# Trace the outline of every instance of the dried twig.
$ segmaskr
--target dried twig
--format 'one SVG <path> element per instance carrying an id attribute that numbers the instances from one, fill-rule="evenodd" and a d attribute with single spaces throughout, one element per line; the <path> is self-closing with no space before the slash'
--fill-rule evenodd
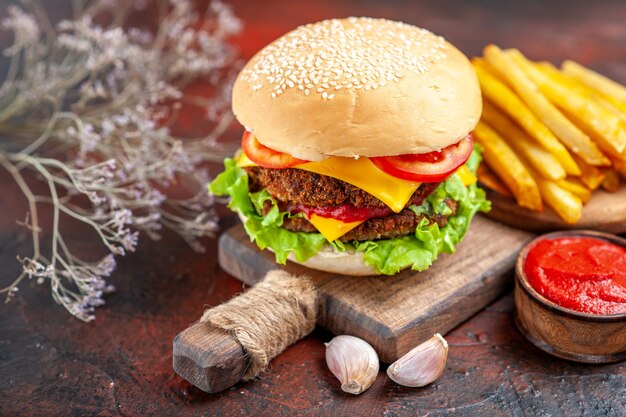
<path id="1" fill-rule="evenodd" d="M 7 302 L 25 277 L 50 284 L 53 298 L 79 319 L 87 321 L 94 319 L 94 308 L 104 303 L 102 295 L 114 289 L 106 280 L 115 267 L 114 255 L 123 255 L 135 249 L 140 231 L 157 240 L 162 226 L 175 230 L 196 250 L 204 249 L 198 240 L 215 232 L 217 224 L 205 186 L 209 179 L 204 163 L 221 159 L 232 151 L 217 140 L 232 120 L 228 100 L 236 54 L 227 39 L 240 30 L 240 21 L 233 16 L 231 8 L 219 1 L 213 1 L 202 14 L 188 1 L 153 0 L 160 19 L 156 32 L 129 27 L 126 20 L 144 3 L 109 0 L 77 1 L 73 19 L 51 25 L 42 6 L 30 0 L 24 2 L 24 8 L 10 6 L 1 28 L 14 32 L 14 43 L 3 51 L 9 62 L 5 78 L 0 85 L 0 165 L 16 182 L 29 204 L 29 213 L 23 225 L 31 231 L 33 247 L 31 256 L 19 257 L 23 272 L 0 292 L 7 294 Z M 177 138 L 169 128 L 178 115 L 185 85 L 201 76 L 216 86 L 214 97 L 186 99 L 207 108 L 207 115 L 216 122 L 213 131 L 201 138 Z M 96 263 L 77 258 L 63 239 L 60 220 L 64 216 L 80 221 L 93 229 L 109 254 Z M 42 203 L 52 206 L 53 221 L 49 244 L 43 246 L 39 210 Z M 176 184 L 188 186 L 190 198 L 173 199 L 165 190 Z M 45 195 L 35 195 L 29 183 L 42 180 L 48 191 Z"/>

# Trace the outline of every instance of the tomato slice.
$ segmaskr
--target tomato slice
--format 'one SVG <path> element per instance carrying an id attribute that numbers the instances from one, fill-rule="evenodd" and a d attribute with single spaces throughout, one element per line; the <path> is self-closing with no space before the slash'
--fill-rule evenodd
<path id="1" fill-rule="evenodd" d="M 245 131 L 242 138 L 242 149 L 246 156 L 252 161 L 262 167 L 275 169 L 288 168 L 300 164 L 308 162 L 308 161 L 296 158 L 288 154 L 273 150 L 265 146 L 258 141 L 253 133 Z"/>
<path id="2" fill-rule="evenodd" d="M 441 150 L 423 154 L 408 154 L 384 157 L 372 157 L 370 159 L 378 168 L 387 173 L 398 178 L 410 181 L 421 182 L 437 182 L 442 181 L 449 176 L 459 167 L 466 162 L 473 150 L 473 139 L 471 134 L 469 134 L 456 144 L 451 145 Z"/>

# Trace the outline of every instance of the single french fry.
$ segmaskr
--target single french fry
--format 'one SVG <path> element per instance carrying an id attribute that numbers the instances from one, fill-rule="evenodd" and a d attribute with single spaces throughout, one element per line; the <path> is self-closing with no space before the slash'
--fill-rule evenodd
<path id="1" fill-rule="evenodd" d="M 481 117 L 485 121 L 500 134 L 516 153 L 523 155 L 531 166 L 541 175 L 546 179 L 557 180 L 567 177 L 564 169 L 557 159 L 549 152 L 540 146 L 531 138 L 509 118 L 488 101 L 483 102 L 483 112 Z"/>
<path id="2" fill-rule="evenodd" d="M 591 87 L 609 96 L 613 96 L 620 101 L 626 104 L 626 87 L 606 77 L 571 60 L 566 60 L 562 65 L 562 69 L 564 73 L 571 75 Z"/>
<path id="3" fill-rule="evenodd" d="M 498 69 L 509 81 L 513 88 L 523 100 L 556 135 L 559 140 L 571 151 L 590 164 L 605 166 L 611 164 L 590 137 L 569 120 L 548 98 L 543 85 L 546 81 L 544 75 L 530 64 L 518 50 L 513 49 L 505 53 L 496 46 L 490 45 L 485 48 L 484 53 L 488 62 Z"/>
<path id="4" fill-rule="evenodd" d="M 511 87 L 508 83 L 507 79 L 501 76 L 500 72 L 495 69 L 492 64 L 488 62 L 485 58 L 481 57 L 475 57 L 471 59 L 474 66 L 479 66 L 490 75 L 497 79 L 499 81 L 503 83 L 507 88 L 511 89 Z"/>
<path id="5" fill-rule="evenodd" d="M 589 188 L 593 190 L 597 189 L 602 183 L 604 181 L 605 175 L 600 169 L 594 166 L 588 164 L 580 159 L 576 159 L 577 162 L 582 172 L 580 178 L 583 183 Z"/>
<path id="6" fill-rule="evenodd" d="M 570 175 L 580 175 L 581 171 L 570 154 L 554 135 L 517 96 L 509 87 L 487 71 L 479 60 L 473 60 L 474 67 L 478 76 L 483 95 L 484 96 L 512 118 L 534 139 L 545 149 L 551 152 L 558 160 L 565 170 Z"/>
<path id="7" fill-rule="evenodd" d="M 513 197 L 513 195 L 508 187 L 500 180 L 495 172 L 491 169 L 487 163 L 483 162 L 478 166 L 477 173 L 478 180 L 482 186 L 490 189 L 497 192 L 502 195 L 508 197 Z"/>
<path id="8" fill-rule="evenodd" d="M 543 199 L 549 207 L 551 207 L 567 224 L 574 224 L 578 222 L 582 215 L 582 200 L 569 191 L 561 187 L 555 182 L 539 178 L 538 177 L 537 182 Z"/>
<path id="9" fill-rule="evenodd" d="M 591 190 L 587 187 L 577 178 L 568 178 L 557 181 L 557 184 L 562 188 L 570 192 L 580 198 L 583 204 L 585 204 L 590 200 L 591 196 Z"/>
<path id="10" fill-rule="evenodd" d="M 606 169 L 602 172 L 606 175 L 601 185 L 604 190 L 611 192 L 615 192 L 620 189 L 621 183 L 620 176 L 616 170 L 610 169 Z"/>
<path id="11" fill-rule="evenodd" d="M 514 152 L 500 136 L 499 134 L 486 124 L 481 121 L 475 129 L 474 133 L 476 140 L 483 146 L 483 156 L 485 160 L 512 192 L 519 205 L 535 211 L 543 211 L 543 206 L 539 189 L 535 181 L 528 170 Z"/>
<path id="12" fill-rule="evenodd" d="M 560 83 L 558 78 L 547 75 L 528 63 L 525 68 L 529 76 L 537 85 L 542 93 L 558 106 L 571 120 L 575 124 L 587 132 L 595 141 L 593 154 L 590 147 L 581 148 L 583 152 L 576 152 L 578 156 L 591 165 L 606 166 L 610 164 L 607 158 L 603 156 L 601 150 L 613 156 L 620 156 L 626 149 L 626 126 L 616 114 L 599 105 L 579 91 L 570 88 Z M 526 59 L 517 51 L 513 50 L 510 54 L 511 59 L 522 62 Z M 557 134 L 562 139 L 564 138 Z M 589 142 L 593 144 L 588 138 Z"/>

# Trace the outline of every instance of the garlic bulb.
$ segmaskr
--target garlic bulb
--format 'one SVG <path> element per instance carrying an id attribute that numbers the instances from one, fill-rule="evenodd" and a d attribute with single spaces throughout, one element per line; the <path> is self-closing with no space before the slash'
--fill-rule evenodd
<path id="1" fill-rule="evenodd" d="M 440 377 L 444 370 L 447 358 L 448 349 L 448 345 L 446 341 L 441 335 L 437 333 L 433 337 L 414 348 L 387 368 L 387 375 L 395 382 L 401 385 L 411 387 L 421 387 L 430 384 Z"/>
<path id="2" fill-rule="evenodd" d="M 353 336 L 343 335 L 334 338 L 328 343 L 326 343 L 326 361 L 329 368 L 341 383 L 341 389 L 345 392 L 357 395 L 368 389 L 374 381 L 379 371 L 379 362 L 377 354 L 374 350 L 368 343 L 361 339 Z"/>

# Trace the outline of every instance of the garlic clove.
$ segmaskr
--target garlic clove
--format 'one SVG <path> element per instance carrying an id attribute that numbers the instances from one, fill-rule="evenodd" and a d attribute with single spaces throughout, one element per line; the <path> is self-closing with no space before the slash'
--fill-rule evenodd
<path id="1" fill-rule="evenodd" d="M 328 367 L 341 383 L 341 389 L 345 392 L 353 394 L 359 394 L 368 389 L 374 381 L 379 371 L 379 359 L 374 349 L 368 343 L 361 339 L 353 336 L 345 335 L 334 337 L 329 343 L 326 343 L 326 360 Z"/>
<path id="2" fill-rule="evenodd" d="M 431 383 L 440 377 L 445 369 L 448 351 L 448 345 L 445 339 L 441 335 L 437 333 L 433 337 L 414 348 L 388 367 L 387 372 L 390 379 L 401 385 L 411 387 L 422 387 Z"/>

